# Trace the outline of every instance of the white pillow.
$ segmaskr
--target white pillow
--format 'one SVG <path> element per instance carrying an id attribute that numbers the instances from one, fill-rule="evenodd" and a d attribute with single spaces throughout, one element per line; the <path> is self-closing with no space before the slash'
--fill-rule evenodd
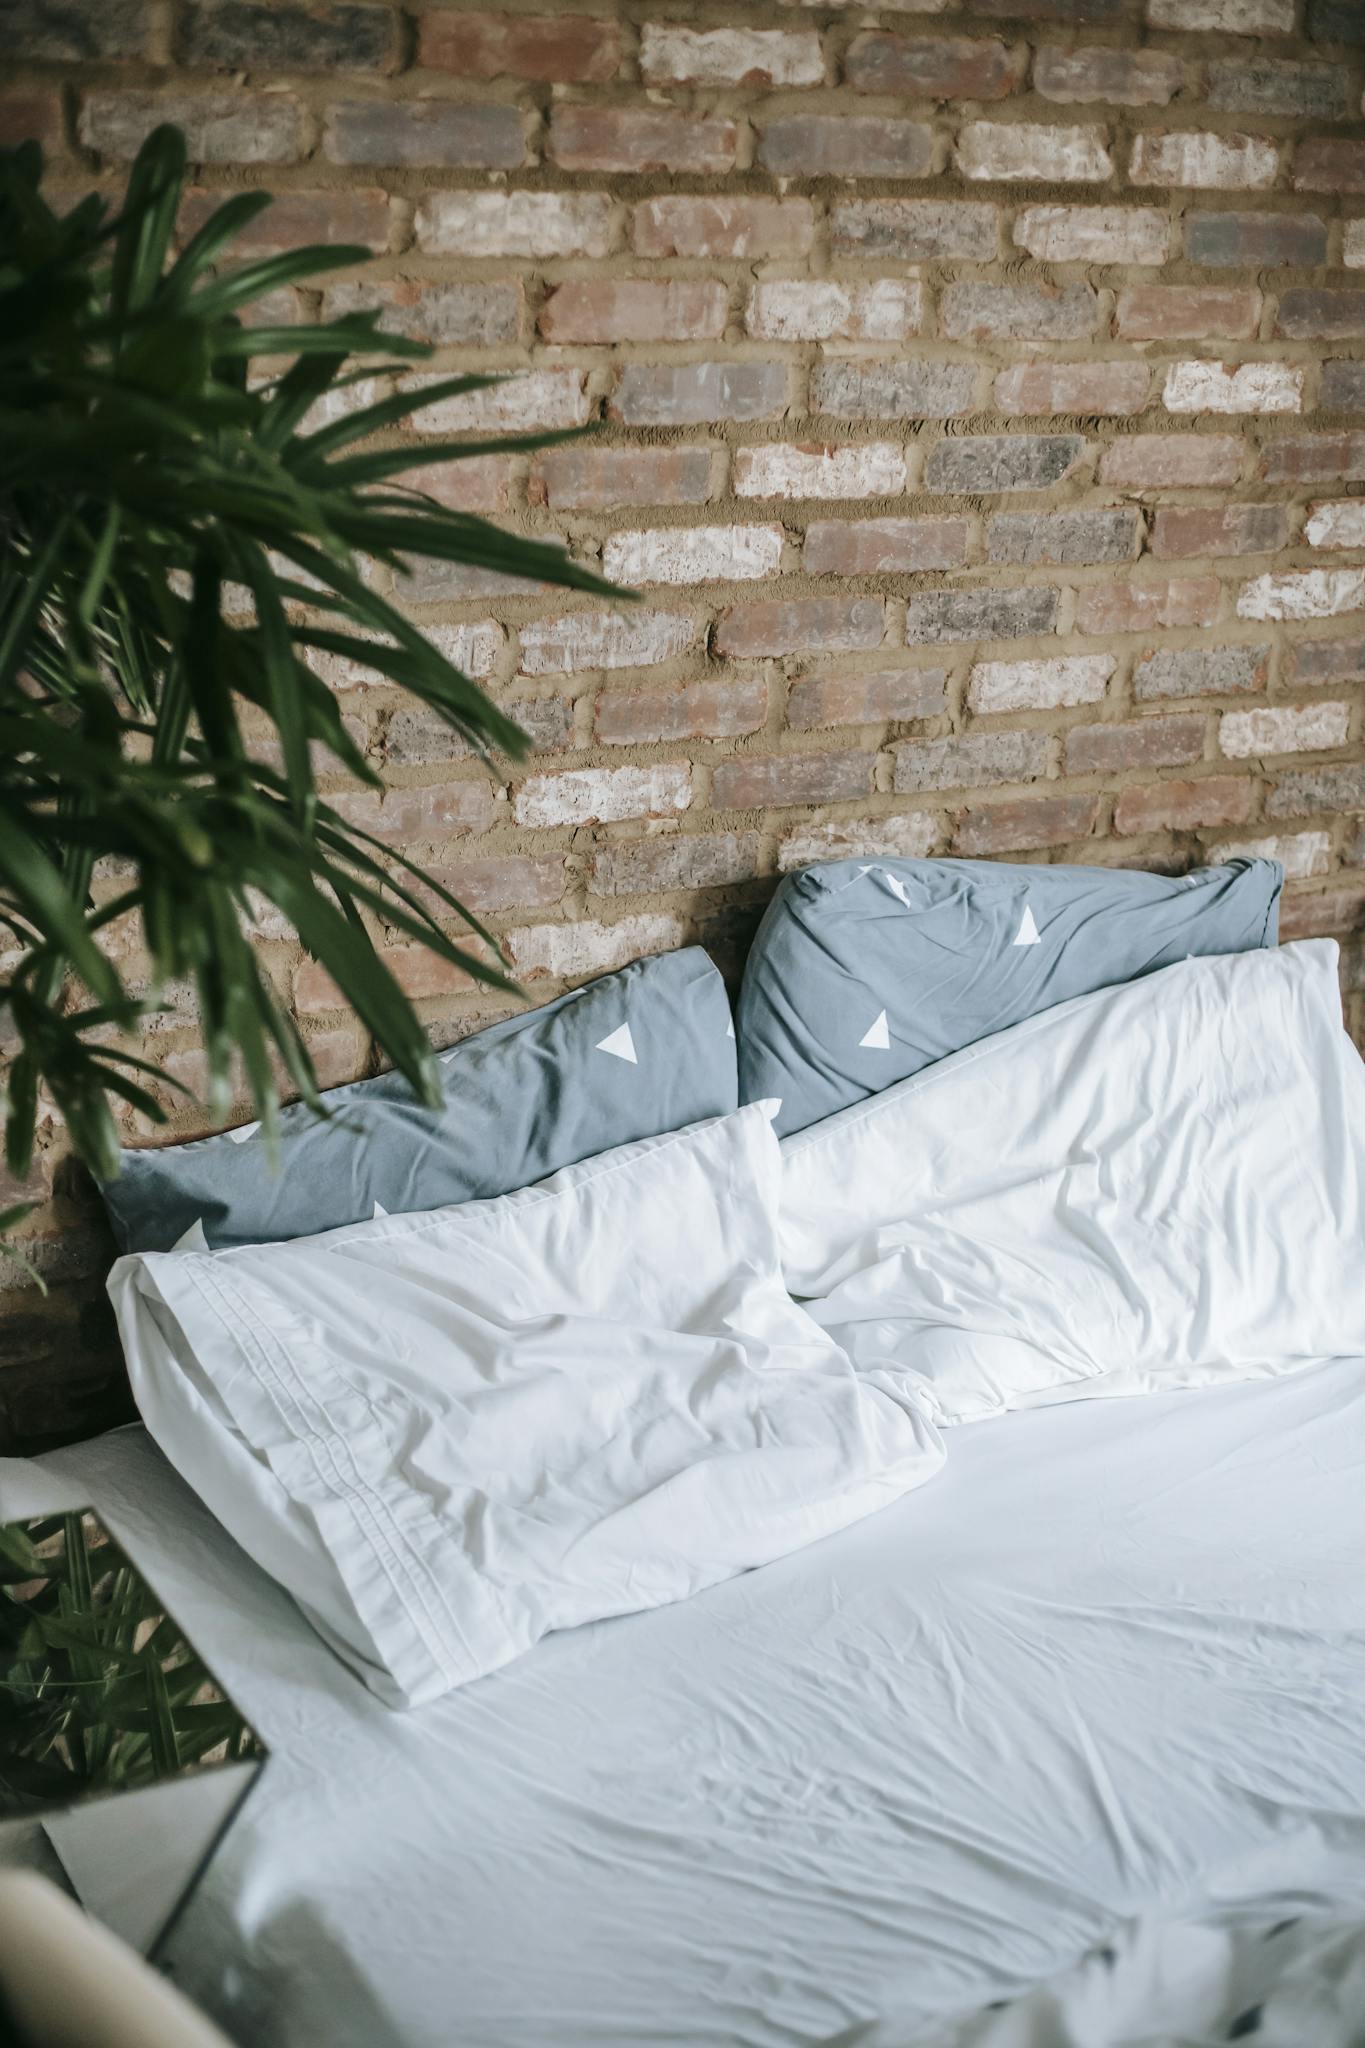
<path id="1" fill-rule="evenodd" d="M 139 1406 L 154 1437 L 240 1543 L 292 1591 L 308 1615 L 384 1698 L 415 1705 L 509 1661 L 551 1630 L 676 1600 L 840 1528 L 930 1477 L 942 1461 L 941 1442 L 910 1400 L 859 1380 L 841 1351 L 784 1292 L 776 1249 L 779 1149 L 763 1108 L 617 1149 L 501 1199 L 350 1225 L 313 1238 L 206 1253 L 139 1254 L 119 1260 L 109 1281 Z"/>
<path id="2" fill-rule="evenodd" d="M 964 1421 L 1047 1400 L 1168 1389 L 1279 1373 L 1327 1355 L 1365 1353 L 1365 1068 L 1342 1028 L 1335 943 L 1319 941 L 1189 961 L 1040 1014 L 784 1141 L 781 1243 L 787 1285 L 862 1369 L 922 1378 L 939 1423 Z"/>

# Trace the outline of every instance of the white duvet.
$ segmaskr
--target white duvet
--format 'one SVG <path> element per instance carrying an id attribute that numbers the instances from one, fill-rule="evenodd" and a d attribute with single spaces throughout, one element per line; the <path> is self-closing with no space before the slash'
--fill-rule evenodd
<path id="1" fill-rule="evenodd" d="M 782 1255 L 787 1285 L 865 1374 L 914 1376 L 940 1424 L 969 1421 L 1041 1401 L 1167 1390 L 1280 1374 L 1317 1359 L 1365 1350 L 1365 1067 L 1342 1028 L 1335 943 L 1316 942 L 1186 962 L 1113 989 L 1074 999 L 971 1048 L 783 1142 Z"/>

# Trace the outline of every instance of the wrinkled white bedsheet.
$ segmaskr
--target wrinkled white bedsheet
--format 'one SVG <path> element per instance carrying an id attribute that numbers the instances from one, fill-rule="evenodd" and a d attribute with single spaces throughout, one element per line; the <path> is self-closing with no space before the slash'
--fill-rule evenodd
<path id="1" fill-rule="evenodd" d="M 920 2048 L 1216 2048 L 1236 2040 L 1259 2048 L 1361 2048 L 1365 2041 L 1365 1919 L 1313 1912 L 1277 1919 L 1132 1923 L 1068 1971 L 1016 1999 L 1000 2002 L 934 2034 Z M 904 2039 L 893 2021 L 865 2038 L 865 2048 L 898 2048 Z"/>
<path id="2" fill-rule="evenodd" d="M 1022 1413 L 955 1432 L 950 1462 L 934 1483 L 836 1536 L 679 1605 L 553 1636 L 513 1666 L 406 1716 L 371 1699 L 176 1479 L 138 1430 L 25 1464 L 0 1463 L 0 1513 L 85 1497 L 103 1509 L 274 1747 L 264 1779 L 224 1844 L 172 1947 L 182 1982 L 251 2048 L 792 2048 L 795 2043 L 919 2043 L 940 2021 L 1053 1976 L 1139 1913 L 1177 1918 L 1268 1895 L 1365 1911 L 1365 1360 L 1267 1382 Z"/>

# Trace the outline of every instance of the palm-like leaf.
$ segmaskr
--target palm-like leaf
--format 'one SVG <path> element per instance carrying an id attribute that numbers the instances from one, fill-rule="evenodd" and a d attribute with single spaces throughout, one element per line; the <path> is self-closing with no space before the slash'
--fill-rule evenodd
<path id="1" fill-rule="evenodd" d="M 319 744 L 361 780 L 376 782 L 308 658 L 315 650 L 354 657 L 433 708 L 476 752 L 524 753 L 526 737 L 360 573 L 362 554 L 395 569 L 422 555 L 611 595 L 610 587 L 552 546 L 514 537 L 402 486 L 405 467 L 566 439 L 562 433 L 436 444 L 417 453 L 371 442 L 402 419 L 413 400 L 387 396 L 318 428 L 307 423 L 329 392 L 430 356 L 425 346 L 380 335 L 369 313 L 302 330 L 243 326 L 241 314 L 264 293 L 365 257 L 361 249 L 302 249 L 219 271 L 232 239 L 267 202 L 258 194 L 230 197 L 171 261 L 184 169 L 183 138 L 163 127 L 142 148 L 115 219 L 92 197 L 59 218 L 41 197 L 41 154 L 31 145 L 0 159 L 0 926 L 20 960 L 0 998 L 19 1048 L 6 1076 L 6 1161 L 23 1174 L 31 1154 L 40 1085 L 57 1103 L 78 1153 L 101 1175 L 117 1169 L 117 1126 L 110 1098 L 163 1118 L 134 1057 L 107 1039 L 131 1031 L 162 985 L 187 982 L 197 995 L 214 1108 L 225 1105 L 232 1060 L 239 1058 L 267 1128 L 277 1107 L 277 1073 L 315 1104 L 318 1087 L 306 1046 L 250 948 L 252 897 L 276 904 L 413 1087 L 430 1098 L 436 1085 L 426 1033 L 370 941 L 371 916 L 484 981 L 509 986 L 488 955 L 448 935 L 452 919 L 487 937 L 433 879 L 346 822 L 316 791 L 314 755 Z M 139 1000 L 100 943 L 103 926 L 129 912 L 139 917 L 155 986 Z M 96 862 L 118 863 L 130 878 L 117 903 L 98 910 L 89 893 Z M 421 404 L 486 387 L 488 377 L 461 375 L 427 385 Z M 253 616 L 224 616 L 227 583 L 251 592 Z M 275 768 L 261 760 L 260 718 L 273 729 Z M 251 745 L 240 722 L 243 705 L 255 712 Z"/>

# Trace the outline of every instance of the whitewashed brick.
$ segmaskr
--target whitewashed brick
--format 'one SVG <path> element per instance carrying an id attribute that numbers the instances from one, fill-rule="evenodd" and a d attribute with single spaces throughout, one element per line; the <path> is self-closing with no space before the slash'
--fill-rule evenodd
<path id="1" fill-rule="evenodd" d="M 1286 363 L 1256 362 L 1233 366 L 1196 359 L 1171 364 L 1164 387 L 1163 400 L 1166 410 L 1176 413 L 1270 414 L 1299 413 L 1302 408 L 1304 371 Z"/>
<path id="2" fill-rule="evenodd" d="M 1267 33 L 1292 34 L 1294 26 L 1294 0 L 1148 0 L 1148 19 L 1150 26 L 1192 32 L 1204 31 L 1251 35 Z"/>
<path id="3" fill-rule="evenodd" d="M 493 672 L 504 641 L 503 629 L 491 619 L 456 625 L 430 625 L 419 628 L 424 638 L 466 675 L 483 678 Z M 381 672 L 350 657 L 314 649 L 307 656 L 309 667 L 334 689 L 364 688 L 389 681 Z"/>
<path id="4" fill-rule="evenodd" d="M 419 202 L 414 220 L 418 247 L 426 254 L 482 258 L 523 257 L 542 259 L 578 256 L 602 259 L 612 250 L 614 204 L 605 193 L 433 192 Z"/>
<path id="5" fill-rule="evenodd" d="M 979 663 L 971 669 L 968 697 L 969 708 L 979 713 L 1067 707 L 1101 700 L 1117 664 L 1113 656 L 1099 655 L 1016 662 L 1007 661 Z"/>
<path id="6" fill-rule="evenodd" d="M 933 813 L 918 812 L 881 817 L 857 818 L 794 826 L 782 836 L 777 848 L 777 865 L 782 874 L 821 861 L 848 858 L 924 858 L 933 852 L 938 836 L 938 822 Z"/>
<path id="7" fill-rule="evenodd" d="M 1365 609 L 1365 569 L 1316 570 L 1259 577 L 1243 585 L 1237 600 L 1238 616 L 1256 620 L 1287 621 L 1338 616 Z"/>
<path id="8" fill-rule="evenodd" d="M 513 813 L 517 824 L 545 828 L 588 825 L 651 816 L 671 816 L 686 809 L 693 799 L 692 771 L 687 763 L 653 763 L 642 766 L 579 769 L 533 775 L 520 785 L 514 796 Z"/>
<path id="9" fill-rule="evenodd" d="M 1264 138 L 1241 134 L 1221 134 L 1204 131 L 1144 132 L 1135 138 L 1130 165 L 1130 181 L 1135 184 L 1163 185 L 1209 189 L 1263 189 L 1274 185 L 1280 157 L 1276 145 Z"/>
<path id="10" fill-rule="evenodd" d="M 1344 231 L 1343 261 L 1347 267 L 1365 267 L 1365 218 L 1346 221 Z"/>
<path id="11" fill-rule="evenodd" d="M 746 312 L 746 327 L 753 336 L 780 341 L 898 341 L 920 333 L 924 315 L 924 288 L 914 279 L 887 278 L 861 283 L 841 283 L 834 280 L 770 280 L 756 284 L 750 292 Z"/>
<path id="12" fill-rule="evenodd" d="M 647 84 L 721 86 L 747 84 L 796 87 L 823 83 L 825 68 L 817 32 L 735 28 L 699 30 L 662 22 L 644 24 L 641 37 L 640 71 Z"/>
<path id="13" fill-rule="evenodd" d="M 682 919 L 669 913 L 639 913 L 612 924 L 592 920 L 527 927 L 507 934 L 504 942 L 515 974 L 524 981 L 551 978 L 577 979 L 614 970 L 639 957 L 671 951 L 684 943 L 686 935 Z"/>
<path id="14" fill-rule="evenodd" d="M 780 525 L 757 525 L 629 530 L 609 537 L 603 550 L 603 572 L 609 580 L 628 586 L 639 584 L 688 584 L 713 581 L 755 581 L 779 572 L 784 536 Z"/>
<path id="15" fill-rule="evenodd" d="M 967 123 L 960 131 L 954 155 L 958 168 L 965 177 L 979 181 L 1028 179 L 1050 182 L 1097 182 L 1112 176 L 1114 165 L 1105 144 L 1105 130 L 1095 126 L 1059 126 L 1030 123 L 1000 123 L 979 121 Z"/>
<path id="16" fill-rule="evenodd" d="M 420 392 L 443 379 L 444 375 L 415 375 L 407 382 L 416 404 L 410 423 L 418 432 L 442 435 L 470 431 L 528 431 L 585 424 L 593 408 L 586 390 L 587 372 L 581 369 L 556 367 L 536 370 L 509 377 L 505 383 L 421 406 Z"/>
<path id="17" fill-rule="evenodd" d="M 1222 843 L 1209 849 L 1209 859 L 1214 863 L 1223 863 L 1235 858 L 1276 860 L 1282 865 L 1287 879 L 1304 879 L 1328 873 L 1331 867 L 1331 837 L 1326 831 L 1307 831 L 1301 833 L 1269 836 Z"/>
<path id="18" fill-rule="evenodd" d="M 578 612 L 521 626 L 521 673 L 529 676 L 649 666 L 676 658 L 696 642 L 699 624 L 686 613 L 633 609 L 618 612 Z"/>
<path id="19" fill-rule="evenodd" d="M 1224 713 L 1220 720 L 1219 742 L 1222 753 L 1230 759 L 1329 749 L 1344 745 L 1348 736 L 1350 708 L 1346 702 L 1319 702 L 1304 706 L 1265 706 Z"/>
<path id="20" fill-rule="evenodd" d="M 906 489 L 907 473 L 902 447 L 893 443 L 872 442 L 833 446 L 769 444 L 740 449 L 734 459 L 734 491 L 739 497 L 858 499 L 900 494 Z"/>
<path id="21" fill-rule="evenodd" d="M 1154 266 L 1166 262 L 1172 233 L 1169 217 L 1156 208 L 1043 205 L 1021 209 L 1012 233 L 1015 243 L 1043 262 L 1092 262 Z"/>
<path id="22" fill-rule="evenodd" d="M 1365 498 L 1317 503 L 1311 507 L 1305 530 L 1305 536 L 1311 546 L 1326 548 L 1355 548 L 1365 546 Z"/>

